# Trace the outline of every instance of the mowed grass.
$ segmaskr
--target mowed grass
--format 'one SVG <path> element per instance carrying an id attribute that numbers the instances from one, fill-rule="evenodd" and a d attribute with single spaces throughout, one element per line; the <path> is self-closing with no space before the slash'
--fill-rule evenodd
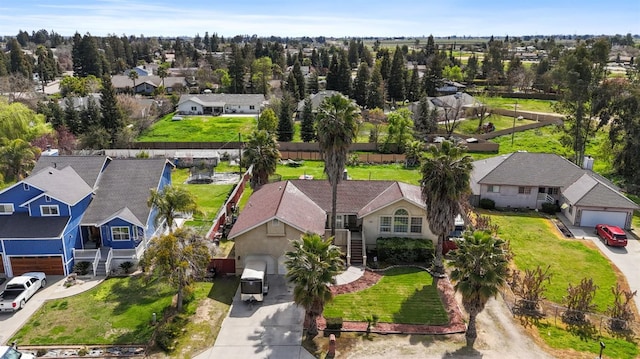
<path id="1" fill-rule="evenodd" d="M 520 99 L 500 97 L 486 97 L 481 99 L 481 101 L 492 107 L 511 110 L 515 110 L 515 105 L 517 100 L 517 110 L 550 113 L 556 113 L 552 106 L 557 102 L 552 100 L 524 99 Z"/>
<path id="2" fill-rule="evenodd" d="M 436 287 L 430 274 L 417 268 L 396 268 L 387 271 L 378 283 L 371 287 L 361 291 L 352 293 L 337 295 L 331 303 L 324 310 L 324 317 L 340 317 L 348 321 L 365 321 L 366 318 L 376 314 L 381 322 L 411 324 L 419 324 L 440 325 L 448 323 L 448 315 L 441 301 Z"/>
<path id="3" fill-rule="evenodd" d="M 256 118 L 249 116 L 236 117 L 198 116 L 184 116 L 182 121 L 172 121 L 172 115 L 168 115 L 152 125 L 149 129 L 139 136 L 136 140 L 140 142 L 237 142 L 239 132 L 244 138 L 254 130 L 256 125 Z"/>
<path id="4" fill-rule="evenodd" d="M 346 167 L 349 177 L 354 180 L 391 180 L 398 181 L 418 185 L 421 178 L 420 170 L 416 169 L 406 169 L 402 163 L 397 164 L 366 165 L 350 166 Z M 298 167 L 292 167 L 285 165 L 278 165 L 276 171 L 276 175 L 282 176 L 282 180 L 297 179 L 302 175 L 312 175 L 315 180 L 322 180 L 327 178 L 324 172 L 324 161 L 304 161 L 302 165 Z"/>
<path id="5" fill-rule="evenodd" d="M 633 358 L 637 358 L 640 353 L 637 342 L 625 340 L 625 337 L 610 337 L 608 332 L 601 336 L 591 336 L 587 338 L 584 334 L 577 331 L 571 331 L 544 321 L 534 324 L 539 334 L 544 341 L 549 346 L 556 349 L 570 350 L 570 353 L 580 352 L 581 354 L 586 353 L 593 354 L 589 356 L 580 356 L 580 358 L 597 358 L 600 351 L 600 340 L 607 346 L 603 353 L 603 358 L 617 358 L 622 359 Z"/>
<path id="6" fill-rule="evenodd" d="M 499 213 L 493 212 L 489 214 L 493 223 L 499 225 L 499 236 L 503 239 L 510 241 L 512 249 L 515 255 L 513 260 L 519 270 L 533 269 L 540 265 L 543 269 L 550 265 L 551 280 L 544 295 L 551 301 L 563 305 L 563 297 L 567 295 L 567 288 L 569 284 L 577 286 L 583 278 L 592 278 L 594 283 L 598 286 L 593 303 L 597 306 L 597 311 L 602 313 L 613 304 L 613 296 L 610 289 L 617 284 L 617 279 L 614 269 L 602 253 L 595 246 L 589 246 L 589 241 L 578 239 L 564 239 L 549 220 L 535 213 Z"/>
<path id="7" fill-rule="evenodd" d="M 213 219 L 226 200 L 229 193 L 234 186 L 231 184 L 187 184 L 186 181 L 189 176 L 189 169 L 175 169 L 172 174 L 172 182 L 174 186 L 186 188 L 191 193 L 195 196 L 199 208 L 203 215 L 201 216 L 197 216 L 193 219 L 196 219 L 208 221 Z"/>
<path id="8" fill-rule="evenodd" d="M 490 122 L 494 124 L 496 130 L 511 129 L 514 125 L 513 117 L 504 116 L 500 115 L 492 115 L 484 120 L 483 124 Z M 455 132 L 463 134 L 478 134 L 477 128 L 478 130 L 479 119 L 466 119 L 460 122 Z M 515 126 L 520 126 L 533 123 L 537 121 L 523 119 L 515 121 Z"/>
<path id="9" fill-rule="evenodd" d="M 171 303 L 175 291 L 163 281 L 155 280 L 147 282 L 143 277 L 126 277 L 124 278 L 109 278 L 95 288 L 72 297 L 48 301 L 38 310 L 10 341 L 15 341 L 25 345 L 41 345 L 124 344 L 147 344 L 155 328 L 151 324 L 152 313 L 161 314 Z"/>

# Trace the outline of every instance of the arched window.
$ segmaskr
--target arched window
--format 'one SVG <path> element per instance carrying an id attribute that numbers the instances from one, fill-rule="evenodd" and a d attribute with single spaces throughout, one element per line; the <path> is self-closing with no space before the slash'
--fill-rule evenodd
<path id="1" fill-rule="evenodd" d="M 394 214 L 394 229 L 393 231 L 397 233 L 404 233 L 408 232 L 409 220 L 409 214 L 407 210 L 403 209 L 398 209 Z"/>

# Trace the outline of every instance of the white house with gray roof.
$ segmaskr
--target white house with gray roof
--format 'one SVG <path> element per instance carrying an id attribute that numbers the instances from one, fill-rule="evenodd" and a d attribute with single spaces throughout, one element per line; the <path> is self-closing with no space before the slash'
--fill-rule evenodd
<path id="1" fill-rule="evenodd" d="M 476 200 L 487 198 L 493 200 L 498 208 L 521 208 L 540 209 L 545 202 L 558 204 L 562 212 L 573 225 L 591 227 L 603 223 L 629 228 L 634 210 L 640 208 L 622 193 L 619 188 L 603 177 L 587 169 L 581 168 L 557 154 L 518 152 L 475 161 L 471 179 L 471 188 Z"/>
<path id="2" fill-rule="evenodd" d="M 178 104 L 177 111 L 179 115 L 210 115 L 233 114 L 259 114 L 262 108 L 265 104 L 265 96 L 260 94 L 187 94 L 181 96 Z"/>

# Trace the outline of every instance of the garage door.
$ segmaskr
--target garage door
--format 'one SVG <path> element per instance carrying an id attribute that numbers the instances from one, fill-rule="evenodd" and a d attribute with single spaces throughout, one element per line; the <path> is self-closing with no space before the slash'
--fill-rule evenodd
<path id="1" fill-rule="evenodd" d="M 49 275 L 64 275 L 64 270 L 61 256 L 53 256 L 49 257 L 10 257 L 12 271 L 14 275 L 19 275 L 26 272 L 44 272 Z"/>
<path id="2" fill-rule="evenodd" d="M 258 260 L 262 260 L 266 262 L 267 264 L 267 274 L 277 274 L 277 269 L 275 263 L 274 258 L 269 255 L 254 254 L 252 255 L 248 255 L 245 260 L 246 261 Z"/>
<path id="3" fill-rule="evenodd" d="M 581 216 L 580 226 L 587 226 L 592 227 L 600 223 L 618 226 L 625 229 L 627 214 L 626 212 L 593 211 L 583 210 Z"/>

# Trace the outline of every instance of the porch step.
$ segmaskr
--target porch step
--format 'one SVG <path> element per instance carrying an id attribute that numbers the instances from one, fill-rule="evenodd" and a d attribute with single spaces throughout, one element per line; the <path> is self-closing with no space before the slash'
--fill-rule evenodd
<path id="1" fill-rule="evenodd" d="M 352 235 L 350 248 L 351 252 L 351 257 L 350 261 L 352 265 L 362 265 L 363 263 L 363 249 L 362 240 L 361 236 L 357 235 L 359 236 L 353 236 Z"/>
<path id="2" fill-rule="evenodd" d="M 107 275 L 105 267 L 106 261 L 101 259 L 98 263 L 98 267 L 97 267 L 95 276 L 99 276 L 104 277 Z"/>

